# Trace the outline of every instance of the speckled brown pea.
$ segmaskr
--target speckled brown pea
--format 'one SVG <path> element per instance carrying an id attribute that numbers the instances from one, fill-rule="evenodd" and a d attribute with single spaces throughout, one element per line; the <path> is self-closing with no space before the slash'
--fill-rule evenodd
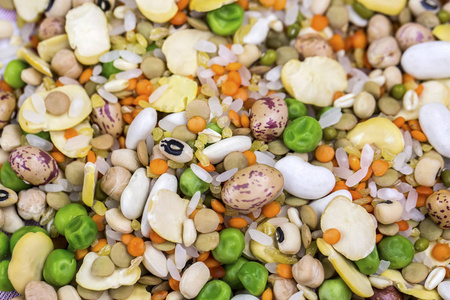
<path id="1" fill-rule="evenodd" d="M 242 169 L 237 172 L 227 181 L 222 190 L 222 201 L 233 209 L 237 210 L 244 213 L 248 213 L 257 210 L 274 199 L 282 189 L 284 182 L 283 175 L 276 169 L 267 165 L 259 164 Z"/>
<path id="2" fill-rule="evenodd" d="M 0 129 L 1 129 L 6 125 L 9 123 L 11 116 L 15 109 L 16 105 L 16 100 L 13 94 L 9 92 L 0 92 Z"/>
<path id="3" fill-rule="evenodd" d="M 317 34 L 305 34 L 298 37 L 297 38 L 294 46 L 300 56 L 302 60 L 308 57 L 319 56 L 325 56 L 330 58 L 334 58 L 334 53 L 332 48 L 328 41 L 323 38 Z"/>
<path id="4" fill-rule="evenodd" d="M 124 121 L 122 116 L 121 107 L 120 103 L 110 103 L 106 102 L 104 106 L 94 108 L 92 114 L 92 121 L 98 125 L 103 135 L 104 134 L 109 134 L 117 139 L 122 133 L 124 128 Z"/>
<path id="5" fill-rule="evenodd" d="M 55 159 L 45 151 L 33 146 L 22 146 L 13 150 L 10 155 L 9 160 L 11 167 L 18 177 L 34 185 L 41 185 L 51 183 L 59 174 L 59 168 Z"/>
<path id="6" fill-rule="evenodd" d="M 260 99 L 255 102 L 252 107 L 252 112 L 250 116 L 250 128 L 252 131 L 254 137 L 258 140 L 269 142 L 280 136 L 283 132 L 287 124 L 288 118 L 288 108 L 286 103 L 283 99 L 276 97 L 269 96 Z"/>
<path id="7" fill-rule="evenodd" d="M 435 192 L 428 197 L 426 201 L 426 205 L 428 213 L 431 218 L 440 228 L 445 229 L 450 229 L 450 191 L 446 190 L 440 190 Z"/>
<path id="8" fill-rule="evenodd" d="M 404 51 L 410 47 L 417 44 L 434 40 L 432 32 L 427 28 L 417 23 L 406 23 L 399 28 L 396 33 L 395 37 L 401 49 Z"/>
<path id="9" fill-rule="evenodd" d="M 48 17 L 43 20 L 39 27 L 39 32 L 38 30 L 39 37 L 43 40 L 48 39 L 54 36 L 63 34 L 65 33 L 65 29 L 64 27 L 65 23 L 65 19 L 64 18 L 54 17 Z"/>

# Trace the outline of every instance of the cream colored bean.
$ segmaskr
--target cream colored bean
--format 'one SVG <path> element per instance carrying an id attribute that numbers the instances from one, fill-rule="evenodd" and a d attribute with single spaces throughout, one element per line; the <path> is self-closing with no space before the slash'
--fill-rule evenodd
<path id="1" fill-rule="evenodd" d="M 57 296 L 58 296 L 58 300 L 81 300 L 81 298 L 78 293 L 74 287 L 70 285 L 66 285 L 58 289 Z"/>
<path id="2" fill-rule="evenodd" d="M 441 169 L 441 164 L 438 160 L 427 157 L 421 159 L 414 170 L 414 178 L 418 184 L 430 187 L 434 185 L 437 177 Z"/>
<path id="3" fill-rule="evenodd" d="M 188 299 L 191 299 L 196 297 L 200 291 L 202 287 L 206 284 L 209 279 L 210 273 L 209 268 L 202 262 L 196 262 L 186 269 L 183 274 L 180 283 L 180 291 L 182 295 Z"/>
<path id="4" fill-rule="evenodd" d="M 367 92 L 363 91 L 356 96 L 354 100 L 353 106 L 353 110 L 356 116 L 361 119 L 366 119 L 370 117 L 374 112 L 376 107 L 376 103 L 375 99 L 372 95 Z"/>
<path id="5" fill-rule="evenodd" d="M 57 294 L 54 288 L 50 285 L 43 281 L 30 281 L 27 285 L 25 289 L 25 296 L 27 300 L 57 300 Z"/>
<path id="6" fill-rule="evenodd" d="M 115 79 L 117 80 L 113 80 L 106 83 L 103 87 L 106 91 L 113 93 L 122 91 L 126 89 L 129 85 L 129 84 L 128 80 L 122 79 Z"/>
<path id="7" fill-rule="evenodd" d="M 395 222 L 399 220 L 401 217 L 403 211 L 403 207 L 400 202 L 396 201 L 384 201 L 386 202 L 381 202 L 376 205 L 375 207 L 374 214 L 379 223 L 386 224 L 390 224 Z"/>
<path id="8" fill-rule="evenodd" d="M 387 277 L 375 275 L 370 275 L 369 278 L 369 280 L 372 286 L 378 289 L 383 289 L 393 285 L 393 282 L 389 279 Z"/>
<path id="9" fill-rule="evenodd" d="M 25 226 L 25 224 L 21 218 L 17 215 L 16 209 L 14 205 L 8 207 L 2 208 L 5 218 L 5 223 L 2 229 L 4 232 L 9 233 L 13 233 L 17 230 Z"/>
<path id="10" fill-rule="evenodd" d="M 163 252 L 153 247 L 151 242 L 147 241 L 145 243 L 146 249 L 144 254 L 144 258 L 143 263 L 146 269 L 156 276 L 163 278 L 168 275 L 167 263 L 166 258 Z"/>
<path id="11" fill-rule="evenodd" d="M 112 208 L 107 211 L 105 215 L 106 220 L 109 226 L 114 230 L 124 234 L 131 233 L 133 230 L 131 226 L 131 220 L 127 219 L 122 213 L 119 208 Z"/>
<path id="12" fill-rule="evenodd" d="M 386 87 L 387 91 L 390 91 L 392 87 L 396 84 L 401 84 L 402 82 L 402 74 L 400 70 L 395 66 L 390 66 L 383 71 L 383 75 L 385 76 L 386 80 Z"/>
<path id="13" fill-rule="evenodd" d="M 431 271 L 428 276 L 425 282 L 424 287 L 429 290 L 431 290 L 437 287 L 442 281 L 445 278 L 446 274 L 446 269 L 443 267 L 437 267 Z"/>
<path id="14" fill-rule="evenodd" d="M 278 241 L 278 247 L 281 253 L 290 254 L 295 254 L 300 251 L 301 245 L 301 237 L 299 228 L 295 224 L 288 222 L 282 224 L 278 227 L 281 231 L 284 238 L 283 238 L 282 242 Z"/>
<path id="15" fill-rule="evenodd" d="M 403 106 L 406 110 L 411 111 L 417 109 L 419 101 L 419 98 L 417 94 L 414 90 L 408 90 L 405 94 L 403 98 Z"/>
<path id="16" fill-rule="evenodd" d="M 190 247 L 195 241 L 197 237 L 197 232 L 195 228 L 194 221 L 191 219 L 186 219 L 183 224 L 183 243 L 185 246 L 186 247 Z"/>
<path id="17" fill-rule="evenodd" d="M 2 212 L 4 211 L 0 209 L 0 229 L 2 229 L 5 224 L 6 221 L 4 212 Z"/>
<path id="18" fill-rule="evenodd" d="M 14 28 L 12 23 L 10 21 L 6 20 L 0 20 L 0 39 L 4 39 L 9 38 L 13 35 Z"/>
<path id="19" fill-rule="evenodd" d="M 123 71 L 132 70 L 138 68 L 138 65 L 134 63 L 129 62 L 123 59 L 119 58 L 120 59 L 116 59 L 113 64 L 116 68 Z"/>
<path id="20" fill-rule="evenodd" d="M 261 57 L 261 53 L 259 49 L 256 45 L 252 44 L 248 44 L 244 45 L 244 52 L 240 55 L 238 55 L 238 62 L 247 67 L 249 67 L 256 61 Z"/>
<path id="21" fill-rule="evenodd" d="M 25 83 L 36 86 L 41 84 L 43 79 L 43 75 L 39 72 L 37 71 L 33 68 L 27 68 L 21 72 L 21 78 Z"/>
<path id="22" fill-rule="evenodd" d="M 0 164 L 4 164 L 4 163 L 9 161 L 9 153 L 4 150 L 0 148 Z"/>
<path id="23" fill-rule="evenodd" d="M 20 126 L 16 124 L 9 124 L 4 127 L 3 130 L 1 137 L 0 145 L 3 150 L 7 152 L 10 152 L 21 145 L 21 138 L 22 132 Z"/>
<path id="24" fill-rule="evenodd" d="M 303 225 L 302 220 L 301 222 L 299 211 L 294 207 L 290 207 L 287 212 L 288 216 L 290 222 L 294 224 L 299 228 Z"/>
<path id="25" fill-rule="evenodd" d="M 340 97 L 333 102 L 333 106 L 335 107 L 344 108 L 348 108 L 352 107 L 353 104 L 355 99 L 355 95 L 352 93 L 350 93 Z"/>
<path id="26" fill-rule="evenodd" d="M 121 203 L 121 210 L 125 217 L 129 219 L 137 219 L 142 215 L 145 204 L 149 194 L 150 185 L 150 181 L 146 174 L 146 168 L 139 168 L 132 176 L 127 186 L 122 193 L 120 201 Z"/>
<path id="27" fill-rule="evenodd" d="M 119 166 L 124 168 L 131 172 L 135 172 L 136 170 L 142 166 L 137 155 L 137 152 L 133 150 L 129 149 L 119 149 L 113 151 L 111 157 L 111 161 L 114 166 Z"/>
<path id="28" fill-rule="evenodd" d="M 380 14 L 375 14 L 369 21 L 367 29 L 368 40 L 370 44 L 371 43 L 377 39 L 388 36 L 392 34 L 392 24 L 389 19 L 385 16 Z"/>
<path id="29" fill-rule="evenodd" d="M 171 292 L 167 295 L 166 300 L 183 300 L 184 298 L 181 292 L 179 291 L 173 291 Z"/>

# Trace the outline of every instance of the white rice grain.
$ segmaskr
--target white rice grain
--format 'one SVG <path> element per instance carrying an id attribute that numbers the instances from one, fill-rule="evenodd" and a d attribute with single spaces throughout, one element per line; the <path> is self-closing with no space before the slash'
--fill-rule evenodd
<path id="1" fill-rule="evenodd" d="M 152 103 L 158 100 L 166 91 L 169 87 L 169 85 L 168 84 L 164 84 L 159 87 L 150 95 L 149 99 L 149 103 Z"/>

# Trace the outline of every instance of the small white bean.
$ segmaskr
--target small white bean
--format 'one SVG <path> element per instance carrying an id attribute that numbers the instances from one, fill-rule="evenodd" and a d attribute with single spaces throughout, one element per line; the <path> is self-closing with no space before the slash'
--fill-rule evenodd
<path id="1" fill-rule="evenodd" d="M 160 277 L 164 277 L 168 275 L 167 261 L 165 256 L 163 252 L 153 247 L 150 241 L 145 242 L 146 249 L 144 255 L 143 263 L 146 269 L 156 276 Z"/>
<path id="2" fill-rule="evenodd" d="M 190 247 L 195 241 L 197 237 L 197 232 L 195 228 L 194 221 L 191 219 L 186 219 L 183 224 L 183 243 L 186 247 Z"/>
<path id="3" fill-rule="evenodd" d="M 445 300 L 450 300 L 450 281 L 442 281 L 438 286 L 438 292 L 441 297 Z"/>

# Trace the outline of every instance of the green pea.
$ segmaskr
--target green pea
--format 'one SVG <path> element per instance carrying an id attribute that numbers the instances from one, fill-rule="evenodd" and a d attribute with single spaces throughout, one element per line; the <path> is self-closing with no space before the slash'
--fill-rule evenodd
<path id="1" fill-rule="evenodd" d="M 206 19 L 208 24 L 213 32 L 218 35 L 225 36 L 234 34 L 238 30 L 241 25 L 243 21 L 244 15 L 244 11 L 242 7 L 235 3 L 231 3 L 233 4 L 226 5 L 214 10 L 207 13 Z"/>
<path id="2" fill-rule="evenodd" d="M 444 24 L 448 22 L 450 17 L 450 15 L 447 11 L 443 10 L 440 10 L 437 14 L 438 18 L 440 22 L 440 23 Z"/>
<path id="3" fill-rule="evenodd" d="M 56 249 L 51 252 L 47 258 L 44 265 L 43 272 L 43 276 L 45 281 L 53 286 L 60 287 L 69 284 L 72 280 L 76 273 L 77 265 L 74 253 L 64 249 Z"/>
<path id="4" fill-rule="evenodd" d="M 23 180 L 19 178 L 15 172 L 12 169 L 9 162 L 5 162 L 1 167 L 0 172 L 0 180 L 2 184 L 2 185 L 15 191 L 15 192 L 19 192 L 22 190 L 28 189 L 33 186 L 32 185 L 24 182 Z"/>
<path id="5" fill-rule="evenodd" d="M 0 233 L 0 260 L 4 259 L 9 253 L 10 251 L 10 241 L 8 237 L 5 233 L 1 232 Z"/>
<path id="6" fill-rule="evenodd" d="M 407 90 L 405 86 L 406 85 L 400 84 L 395 84 L 391 89 L 390 94 L 392 97 L 398 100 L 404 99 L 403 98 L 403 97 Z"/>
<path id="7" fill-rule="evenodd" d="M 358 15 L 362 18 L 368 20 L 366 19 L 370 19 L 374 14 L 375 13 L 371 10 L 370 10 L 365 6 L 359 2 L 355 1 L 353 4 L 353 8 Z"/>
<path id="8" fill-rule="evenodd" d="M 275 50 L 269 49 L 264 53 L 260 59 L 261 64 L 264 65 L 269 66 L 275 63 L 277 58 L 277 54 Z"/>
<path id="9" fill-rule="evenodd" d="M 441 174 L 440 176 L 441 180 L 445 186 L 446 188 L 450 187 L 450 169 L 445 169 Z"/>
<path id="10" fill-rule="evenodd" d="M 337 132 L 335 128 L 331 127 L 327 127 L 323 129 L 323 137 L 326 141 L 330 141 L 334 140 L 337 136 Z"/>
<path id="11" fill-rule="evenodd" d="M 226 228 L 220 232 L 219 239 L 219 243 L 217 247 L 212 251 L 214 258 L 221 263 L 226 264 L 230 264 L 236 262 L 241 255 L 245 247 L 245 243 L 244 234 L 240 230 L 233 228 Z"/>
<path id="12" fill-rule="evenodd" d="M 81 215 L 87 216 L 87 212 L 85 208 L 81 205 L 76 203 L 72 203 L 70 204 L 65 206 L 58 210 L 55 216 L 54 220 L 54 224 L 59 234 L 64 235 L 65 233 L 66 228 L 70 221 L 77 217 Z"/>
<path id="13" fill-rule="evenodd" d="M 240 269 L 238 273 L 238 277 L 245 289 L 255 296 L 259 296 L 263 293 L 265 289 L 268 276 L 268 271 L 261 263 L 251 261 L 244 264 Z"/>
<path id="14" fill-rule="evenodd" d="M 15 290 L 10 281 L 8 275 L 8 269 L 10 262 L 9 260 L 4 260 L 0 262 L 0 291 L 2 291 L 6 292 L 13 291 Z"/>
<path id="15" fill-rule="evenodd" d="M 158 47 L 155 42 L 154 42 L 150 44 L 146 49 L 147 52 L 155 50 L 157 47 L 158 49 Z"/>
<path id="16" fill-rule="evenodd" d="M 415 251 L 420 252 L 425 251 L 429 246 L 429 240 L 425 238 L 421 237 L 414 243 L 414 247 Z"/>
<path id="17" fill-rule="evenodd" d="M 224 281 L 233 289 L 240 289 L 244 288 L 238 277 L 238 273 L 240 269 L 248 260 L 243 257 L 239 257 L 237 261 L 231 264 L 227 264 L 224 266 L 225 272 L 225 276 L 220 279 Z"/>
<path id="18" fill-rule="evenodd" d="M 385 237 L 378 243 L 378 250 L 380 258 L 386 261 L 390 261 L 389 269 L 400 269 L 405 267 L 411 263 L 414 257 L 415 253 L 414 246 L 410 240 L 400 235 L 391 236 Z"/>
<path id="19" fill-rule="evenodd" d="M 32 232 L 30 233 L 42 232 L 46 234 L 46 235 L 50 235 L 49 234 L 44 228 L 37 226 L 25 226 L 15 231 L 12 235 L 10 239 L 10 243 L 9 248 L 10 246 L 10 252 L 12 253 L 15 246 L 20 239 L 22 237 L 26 234 Z"/>
<path id="20" fill-rule="evenodd" d="M 287 37 L 291 39 L 297 38 L 298 34 L 300 30 L 300 25 L 299 23 L 295 23 L 287 27 L 286 34 Z"/>
<path id="21" fill-rule="evenodd" d="M 71 220 L 66 226 L 64 234 L 69 244 L 76 249 L 85 249 L 89 247 L 93 243 L 97 236 L 98 231 L 96 223 L 87 215 L 79 215 Z"/>
<path id="22" fill-rule="evenodd" d="M 209 282 L 208 282 L 201 290 L 196 298 L 198 300 L 227 300 L 231 299 L 232 293 L 231 287 L 225 282 L 220 280 L 214 280 Z"/>
<path id="23" fill-rule="evenodd" d="M 305 105 L 301 102 L 293 98 L 286 98 L 285 101 L 288 107 L 288 116 L 289 120 L 294 120 L 300 117 L 306 116 L 307 114 L 307 109 Z"/>
<path id="24" fill-rule="evenodd" d="M 183 173 L 180 178 L 180 188 L 183 193 L 184 194 L 189 197 L 192 197 L 195 193 L 195 192 L 199 191 L 202 193 L 206 192 L 209 188 L 209 183 L 205 182 L 195 175 L 191 168 L 187 168 Z"/>
<path id="25" fill-rule="evenodd" d="M 283 134 L 283 140 L 286 146 L 290 149 L 296 152 L 303 153 L 309 152 L 314 150 L 322 139 L 322 129 L 318 121 L 310 116 L 304 116 L 296 119 L 287 126 Z"/>
<path id="26" fill-rule="evenodd" d="M 356 264 L 360 272 L 367 275 L 371 275 L 377 271 L 380 264 L 380 261 L 377 249 L 377 247 L 374 247 L 374 250 L 366 257 L 362 259 L 355 261 Z"/>
<path id="27" fill-rule="evenodd" d="M 220 134 L 222 134 L 222 129 L 216 124 L 218 123 L 214 123 L 212 122 L 208 124 L 207 124 L 206 128 L 211 129 L 215 131 Z"/>
<path id="28" fill-rule="evenodd" d="M 120 70 L 115 67 L 114 66 L 114 61 L 110 61 L 112 62 L 107 62 L 102 64 L 102 76 L 106 77 L 108 80 L 111 75 L 121 72 L 121 70 Z"/>
<path id="29" fill-rule="evenodd" d="M 339 278 L 325 280 L 319 288 L 319 300 L 334 300 L 338 299 L 341 300 L 350 300 L 352 295 L 352 291 L 350 289 L 343 280 L 339 276 Z"/>
<path id="30" fill-rule="evenodd" d="M 4 76 L 3 76 L 6 83 L 12 87 L 12 88 L 17 89 L 24 87 L 26 84 L 21 78 L 21 74 L 23 70 L 28 68 L 29 66 L 27 63 L 18 59 L 13 59 L 15 60 L 10 61 L 6 67 L 4 71 Z"/>

